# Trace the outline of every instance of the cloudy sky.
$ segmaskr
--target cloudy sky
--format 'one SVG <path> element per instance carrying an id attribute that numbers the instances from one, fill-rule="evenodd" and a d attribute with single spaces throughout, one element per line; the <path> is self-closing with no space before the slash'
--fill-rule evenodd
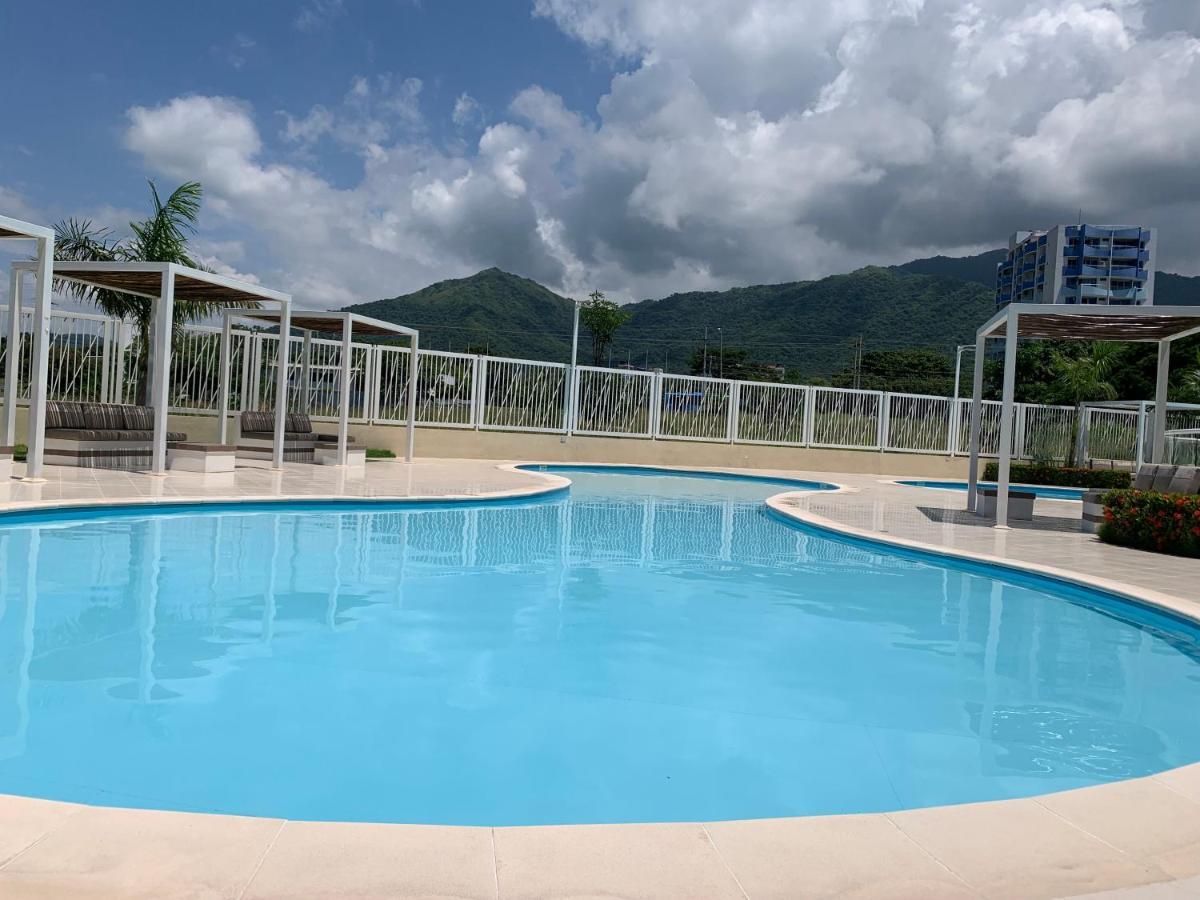
<path id="1" fill-rule="evenodd" d="M 0 22 L 9 77 L 0 88 L 0 212 L 41 221 L 81 215 L 120 229 L 146 205 L 146 177 L 166 186 L 197 178 L 208 192 L 198 245 L 207 264 L 292 291 L 305 306 L 331 306 L 388 296 L 495 264 L 576 296 L 598 287 L 623 300 L 694 289 L 807 278 L 939 252 L 959 254 L 999 245 L 1016 228 L 1077 219 L 1159 226 L 1161 269 L 1200 273 L 1200 4 L 1193 0 L 589 0 L 331 0 L 105 5 L 62 0 L 54 16 L 72 27 L 47 30 L 41 3 L 2 4 Z"/>

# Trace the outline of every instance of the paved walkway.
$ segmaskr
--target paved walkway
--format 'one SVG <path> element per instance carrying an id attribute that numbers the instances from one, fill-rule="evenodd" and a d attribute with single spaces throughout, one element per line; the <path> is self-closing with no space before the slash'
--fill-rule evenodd
<path id="1" fill-rule="evenodd" d="M 1153 900 L 1200 896 L 1200 765 L 1152 777 L 1035 798 L 882 814 L 694 824 L 488 828 L 319 823 L 91 807 L 0 795 L 0 897 L 504 897 L 700 897 L 704 898 L 823 897 L 921 898 L 1078 896 L 1108 890 L 1104 896 Z M 1194 609 L 1200 565 L 1188 561 L 1108 547 L 1070 529 L 1077 505 L 1039 501 L 1036 528 L 996 531 L 960 514 L 966 495 L 883 484 L 870 476 L 815 476 L 847 485 L 846 492 L 787 498 L 790 512 L 892 537 L 1077 571 L 1177 595 L 1174 603 Z M 357 478 L 337 469 L 290 465 L 281 473 L 244 468 L 231 476 L 170 475 L 161 479 L 127 473 L 55 469 L 46 485 L 9 484 L 5 506 L 161 501 L 209 498 L 494 496 L 547 488 L 547 477 L 500 469 L 492 462 L 443 460 L 372 464 Z"/>

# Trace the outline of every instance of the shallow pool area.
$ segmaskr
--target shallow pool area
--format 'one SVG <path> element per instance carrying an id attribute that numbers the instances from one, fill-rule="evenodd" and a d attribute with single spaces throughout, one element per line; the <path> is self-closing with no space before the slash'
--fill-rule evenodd
<path id="1" fill-rule="evenodd" d="M 777 519 L 761 501 L 797 483 L 575 468 L 569 494 L 516 502 L 233 508 L 48 514 L 0 528 L 0 791 L 102 804 L 331 820 L 500 825 L 587 822 L 690 821 L 884 810 L 1038 794 L 1156 772 L 1200 759 L 1200 724 L 1188 713 L 1200 699 L 1200 648 L 1195 625 L 1106 595 L 1011 571 L 870 545 Z"/>
<path id="2" fill-rule="evenodd" d="M 1087 489 L 1083 488 L 1039 485 L 1012 484 L 1011 489 L 1034 493 L 1036 497 L 1045 499 L 1081 501 Z M 897 482 L 898 484 L 915 487 L 960 491 L 967 492 L 968 486 L 965 481 L 939 480 L 917 480 L 905 479 Z M 978 483 L 982 487 L 996 487 L 996 482 L 990 482 L 982 481 Z"/>

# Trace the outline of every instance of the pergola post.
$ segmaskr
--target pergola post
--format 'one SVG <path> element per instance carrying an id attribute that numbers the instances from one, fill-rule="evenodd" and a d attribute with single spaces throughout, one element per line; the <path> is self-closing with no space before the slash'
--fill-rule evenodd
<path id="1" fill-rule="evenodd" d="M 289 368 L 290 301 L 281 303 L 280 314 L 279 345 L 275 407 L 275 427 L 272 468 L 282 469 L 283 465 L 285 431 L 287 408 Z"/>
<path id="2" fill-rule="evenodd" d="M 173 265 L 168 264 L 162 273 L 160 298 L 153 308 L 153 330 L 151 364 L 151 405 L 154 410 L 154 426 L 151 474 L 161 476 L 166 474 L 166 441 L 168 421 L 168 395 L 175 282 Z"/>
<path id="3" fill-rule="evenodd" d="M 412 463 L 414 458 L 415 432 L 417 412 L 417 401 L 419 366 L 419 334 L 414 331 L 410 336 L 410 349 L 407 414 L 406 419 L 406 449 L 405 458 L 407 463 Z"/>
<path id="4" fill-rule="evenodd" d="M 1171 340 L 1159 340 L 1158 347 L 1156 380 L 1151 451 L 1152 450 L 1152 463 L 1163 463 L 1165 454 L 1165 436 L 1167 412 Z"/>
<path id="5" fill-rule="evenodd" d="M 339 401 L 339 416 L 337 458 L 337 465 L 343 466 L 347 465 L 350 394 L 352 371 L 352 318 L 347 314 L 342 332 L 341 353 L 341 387 Z"/>
<path id="6" fill-rule="evenodd" d="M 44 463 L 46 406 L 48 386 L 48 373 L 53 254 L 53 236 L 37 238 L 38 255 L 37 264 L 37 291 L 31 331 L 33 342 L 30 401 L 27 428 L 27 456 L 26 481 L 41 481 Z"/>
<path id="7" fill-rule="evenodd" d="M 11 269 L 10 281 L 9 305 L 6 334 L 4 433 L 4 445 L 13 446 L 16 442 L 16 418 L 22 346 L 20 326 L 22 300 L 23 272 L 15 266 Z"/>
<path id="8" fill-rule="evenodd" d="M 216 403 L 218 419 L 218 444 L 225 445 L 227 441 L 228 423 L 228 400 L 230 388 L 232 321 L 230 315 L 224 315 L 220 337 L 219 372 L 219 389 Z"/>
<path id="9" fill-rule="evenodd" d="M 972 401 L 970 409 L 968 490 L 967 509 L 972 512 L 977 511 L 982 401 L 982 397 L 986 336 L 982 331 L 977 334 L 976 342 L 973 374 Z"/>
<path id="10" fill-rule="evenodd" d="M 996 528 L 1008 529 L 1008 499 L 1012 444 L 1015 382 L 1019 328 L 1019 312 L 1016 304 L 1009 304 L 1005 334 L 1005 348 L 1003 378 L 999 456 L 996 501 Z"/>

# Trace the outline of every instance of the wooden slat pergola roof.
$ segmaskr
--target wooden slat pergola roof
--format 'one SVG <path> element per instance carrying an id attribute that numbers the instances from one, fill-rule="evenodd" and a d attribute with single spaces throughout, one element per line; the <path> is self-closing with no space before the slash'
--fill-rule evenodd
<path id="1" fill-rule="evenodd" d="M 1024 338 L 1099 341 L 1155 342 L 1181 337 L 1200 330 L 1200 307 L 1158 306 L 1125 306 L 1042 304 L 1016 304 L 1018 337 Z M 979 331 L 989 337 L 1004 337 L 1007 330 L 1008 306 L 998 311 Z"/>
<path id="2" fill-rule="evenodd" d="M 265 300 L 278 303 L 289 303 L 289 295 L 221 275 L 175 264 L 148 262 L 83 262 L 55 261 L 52 274 L 56 278 L 92 287 L 104 288 L 153 299 L 161 296 L 163 275 L 170 271 L 174 274 L 174 298 L 178 301 L 194 301 L 228 305 L 244 305 Z"/>
<path id="3" fill-rule="evenodd" d="M 390 336 L 412 336 L 418 333 L 415 329 L 349 312 L 329 311 L 293 311 L 290 316 L 290 328 L 320 333 L 342 334 L 348 327 L 355 335 Z M 228 310 L 230 316 L 250 319 L 270 324 L 279 325 L 280 315 L 275 310 Z"/>

